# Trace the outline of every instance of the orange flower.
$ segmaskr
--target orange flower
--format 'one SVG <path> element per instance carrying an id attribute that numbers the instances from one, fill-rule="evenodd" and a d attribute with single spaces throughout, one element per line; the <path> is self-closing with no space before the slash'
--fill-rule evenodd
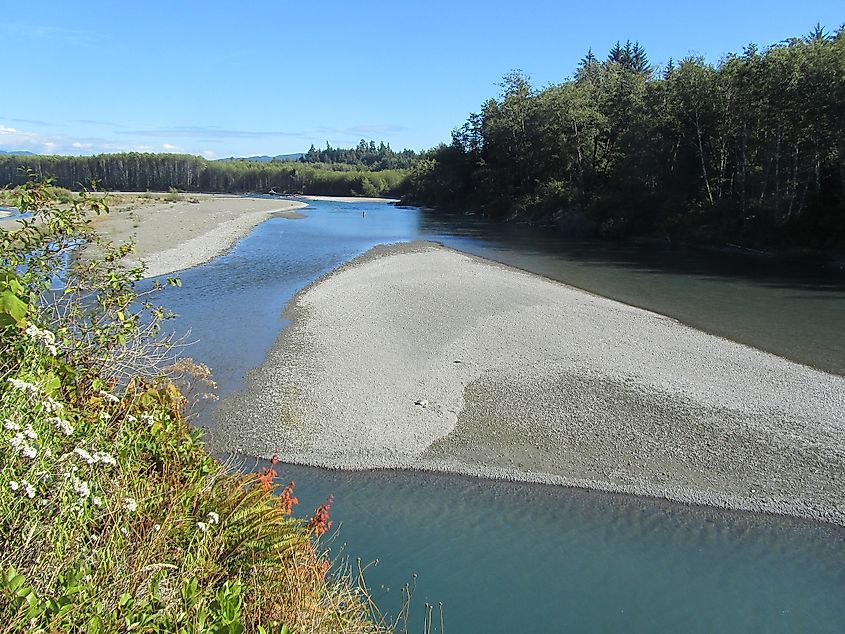
<path id="1" fill-rule="evenodd" d="M 274 478 L 278 475 L 275 469 L 271 467 L 262 467 L 259 471 L 258 479 L 261 483 L 265 491 L 269 491 L 272 487 Z"/>
<path id="2" fill-rule="evenodd" d="M 291 514 L 293 506 L 299 503 L 298 499 L 293 495 L 295 483 L 292 480 L 282 491 L 278 498 L 280 506 L 285 514 Z"/>
<path id="3" fill-rule="evenodd" d="M 315 510 L 314 516 L 310 519 L 309 528 L 315 535 L 319 536 L 327 532 L 331 527 L 332 523 L 330 519 L 330 509 L 333 502 L 333 496 L 329 496 L 327 500 Z"/>

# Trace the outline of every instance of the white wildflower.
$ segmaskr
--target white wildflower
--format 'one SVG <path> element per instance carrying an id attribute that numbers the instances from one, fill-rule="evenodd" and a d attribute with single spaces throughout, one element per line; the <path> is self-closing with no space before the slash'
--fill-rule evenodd
<path id="1" fill-rule="evenodd" d="M 39 329 L 33 324 L 31 324 L 26 328 L 25 333 L 31 338 L 42 343 L 48 350 L 52 356 L 56 356 L 58 352 L 56 344 L 56 337 L 52 331 Z"/>
<path id="2" fill-rule="evenodd" d="M 20 425 L 11 421 L 11 420 L 5 417 L 3 426 L 5 430 L 10 431 L 20 431 Z"/>
<path id="3" fill-rule="evenodd" d="M 153 416 L 148 413 L 144 413 L 142 414 L 141 415 L 141 420 L 148 425 L 152 427 L 154 420 Z"/>
<path id="4" fill-rule="evenodd" d="M 35 497 L 36 491 L 34 486 L 30 483 L 23 479 L 21 482 L 24 488 L 24 493 L 28 499 L 32 499 Z"/>
<path id="5" fill-rule="evenodd" d="M 112 466 L 116 465 L 116 461 L 114 457 L 107 453 L 103 452 L 96 452 L 92 455 L 96 462 Z"/>
<path id="6" fill-rule="evenodd" d="M 9 483 L 9 487 L 11 491 L 15 491 L 19 490 L 20 486 L 20 484 L 16 481 L 10 481 Z"/>
<path id="7" fill-rule="evenodd" d="M 101 411 L 99 416 L 101 420 L 108 420 L 111 418 L 111 414 L 104 410 L 102 411 Z"/>
<path id="8" fill-rule="evenodd" d="M 100 507 L 102 506 L 102 498 L 98 496 L 93 496 L 92 498 L 92 502 L 95 506 Z"/>
<path id="9" fill-rule="evenodd" d="M 220 523 L 219 522 L 219 516 L 217 513 L 213 512 L 208 512 L 207 517 L 212 525 Z"/>
<path id="10" fill-rule="evenodd" d="M 120 403 L 120 398 L 104 390 L 99 390 L 99 394 L 106 400 L 113 403 Z"/>
<path id="11" fill-rule="evenodd" d="M 157 523 L 153 526 L 154 531 L 158 532 L 159 531 L 161 530 L 161 525 Z"/>
<path id="12" fill-rule="evenodd" d="M 208 530 L 208 525 L 204 522 L 197 522 L 197 527 L 199 531 L 204 533 Z"/>
<path id="13" fill-rule="evenodd" d="M 136 512 L 137 508 L 137 501 L 133 498 L 128 497 L 123 499 L 124 509 L 131 513 Z"/>
<path id="14" fill-rule="evenodd" d="M 34 458 L 37 456 L 37 452 L 36 448 L 27 443 L 23 433 L 18 432 L 14 437 L 8 440 L 9 445 L 18 453 L 27 458 Z"/>
<path id="15" fill-rule="evenodd" d="M 23 435 L 29 439 L 33 440 L 37 439 L 38 435 L 32 427 L 31 424 L 27 424 L 23 431 Z"/>
<path id="16" fill-rule="evenodd" d="M 87 464 L 92 465 L 96 463 L 96 459 L 87 451 L 80 447 L 74 448 L 74 453 L 84 460 Z"/>
<path id="17" fill-rule="evenodd" d="M 134 416 L 130 414 L 129 413 L 126 417 L 127 422 L 132 423 L 133 423 L 137 422 L 137 418 Z"/>
<path id="18" fill-rule="evenodd" d="M 60 417 L 52 417 L 47 420 L 50 422 L 59 430 L 66 436 L 70 436 L 74 434 L 74 429 L 70 423 L 66 420 Z"/>
<path id="19" fill-rule="evenodd" d="M 87 499 L 90 495 L 90 488 L 87 482 L 76 477 L 72 476 L 71 480 L 73 489 L 82 499 Z"/>
<path id="20" fill-rule="evenodd" d="M 128 536 L 129 532 L 127 528 L 125 527 L 121 527 L 120 531 L 122 535 L 127 536 Z"/>
<path id="21" fill-rule="evenodd" d="M 47 413 L 57 413 L 61 412 L 64 408 L 63 404 L 55 400 L 49 396 L 47 396 L 43 403 L 44 408 Z"/>
<path id="22" fill-rule="evenodd" d="M 18 379 L 14 378 L 9 378 L 8 381 L 12 386 L 14 388 L 21 391 L 28 392 L 34 395 L 38 394 L 40 392 L 40 388 L 36 385 L 23 380 Z"/>

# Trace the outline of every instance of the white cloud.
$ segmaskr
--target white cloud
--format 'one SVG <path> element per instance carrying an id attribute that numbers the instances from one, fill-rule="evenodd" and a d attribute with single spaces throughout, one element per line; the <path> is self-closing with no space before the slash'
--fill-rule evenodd
<path id="1" fill-rule="evenodd" d="M 203 157 L 207 158 L 208 159 L 212 159 L 216 157 L 217 155 L 214 151 L 208 150 L 203 150 L 201 153 Z"/>
<path id="2" fill-rule="evenodd" d="M 105 139 L 93 137 L 87 138 L 76 137 L 60 134 L 44 134 L 25 131 L 0 123 L 0 149 L 11 150 L 26 150 L 38 153 L 71 154 L 79 154 L 136 151 L 154 151 L 153 147 L 145 145 L 136 145 L 128 143 L 115 143 Z M 180 147 L 170 151 L 183 151 Z M 168 146 L 174 148 L 177 146 Z"/>
<path id="3" fill-rule="evenodd" d="M 167 143 L 163 143 L 161 148 L 168 152 L 180 152 L 184 151 L 178 146 Z"/>

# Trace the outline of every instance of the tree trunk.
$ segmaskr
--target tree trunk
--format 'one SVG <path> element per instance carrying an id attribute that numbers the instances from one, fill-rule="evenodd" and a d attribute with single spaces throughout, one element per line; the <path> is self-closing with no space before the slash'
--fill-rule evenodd
<path id="1" fill-rule="evenodd" d="M 702 172 L 709 202 L 712 205 L 714 201 L 708 177 L 703 149 L 701 130 L 698 112 L 696 112 L 696 120 L 695 118 L 699 153 L 700 156 Z"/>

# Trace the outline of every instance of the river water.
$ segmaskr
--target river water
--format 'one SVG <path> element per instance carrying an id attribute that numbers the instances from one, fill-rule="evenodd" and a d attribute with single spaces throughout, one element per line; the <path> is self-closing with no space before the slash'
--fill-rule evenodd
<path id="1" fill-rule="evenodd" d="M 420 631 L 425 602 L 443 605 L 448 632 L 671 631 L 842 632 L 845 622 L 845 530 L 816 523 L 686 506 L 661 501 L 544 486 L 496 482 L 453 476 L 398 472 L 345 473 L 285 465 L 281 477 L 296 481 L 301 514 L 305 516 L 329 495 L 335 495 L 333 551 L 338 557 L 381 562 L 367 571 L 368 582 L 382 610 L 395 616 L 401 605 L 401 586 L 416 579 L 411 631 Z M 616 245 L 566 242 L 553 231 L 522 226 L 492 225 L 471 217 L 454 217 L 379 204 L 312 202 L 304 220 L 271 219 L 258 227 L 227 254 L 182 274 L 183 288 L 166 290 L 159 300 L 180 315 L 174 326 L 197 341 L 183 353 L 213 367 L 221 397 L 240 389 L 245 372 L 261 363 L 285 322 L 281 312 L 293 294 L 313 280 L 377 244 L 427 239 L 533 271 L 619 300 L 667 314 L 702 329 L 836 373 L 845 373 L 845 281 L 841 273 L 810 265 L 786 265 L 772 258 L 691 250 L 665 245 Z M 199 423 L 213 420 L 206 410 Z"/>

